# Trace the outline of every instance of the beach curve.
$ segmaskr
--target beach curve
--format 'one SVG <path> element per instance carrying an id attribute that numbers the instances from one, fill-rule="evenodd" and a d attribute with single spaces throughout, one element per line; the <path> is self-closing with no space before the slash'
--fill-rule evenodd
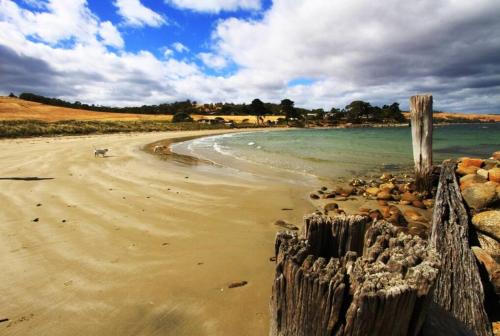
<path id="1" fill-rule="evenodd" d="M 306 190 L 301 186 L 261 180 L 256 176 L 240 176 L 226 173 L 222 167 L 191 166 L 170 160 L 162 161 L 142 151 L 143 147 L 161 139 L 213 134 L 220 131 L 178 132 L 5 140 L 0 141 L 3 160 L 0 169 L 0 203 L 4 206 L 0 216 L 1 229 L 0 265 L 4 271 L 0 276 L 0 288 L 3 294 L 3 313 L 10 321 L 0 324 L 0 333 L 11 335 L 89 335 L 156 335 L 222 335 L 229 334 L 260 335 L 268 332 L 268 303 L 274 266 L 268 259 L 273 254 L 274 236 L 278 228 L 271 223 L 280 218 L 300 225 L 302 215 L 310 209 Z M 109 157 L 102 159 L 93 158 L 93 146 L 110 148 Z M 239 281 L 249 281 L 245 287 L 229 289 L 228 284 Z"/>

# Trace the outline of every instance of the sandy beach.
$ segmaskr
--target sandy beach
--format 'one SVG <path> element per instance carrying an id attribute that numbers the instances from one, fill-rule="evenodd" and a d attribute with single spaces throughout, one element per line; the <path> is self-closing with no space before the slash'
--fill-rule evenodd
<path id="1" fill-rule="evenodd" d="M 268 305 L 275 264 L 269 261 L 274 252 L 274 237 L 279 228 L 272 223 L 278 218 L 299 225 L 303 214 L 312 210 L 308 197 L 311 187 L 254 175 L 204 163 L 188 164 L 171 160 L 162 160 L 142 150 L 144 146 L 163 139 L 217 133 L 221 131 L 200 131 L 5 140 L 0 140 L 0 265 L 1 319 L 10 319 L 0 324 L 0 335 L 263 335 L 268 333 Z M 93 146 L 111 148 L 107 158 L 94 158 Z M 247 280 L 247 286 L 229 289 L 228 284 Z"/>

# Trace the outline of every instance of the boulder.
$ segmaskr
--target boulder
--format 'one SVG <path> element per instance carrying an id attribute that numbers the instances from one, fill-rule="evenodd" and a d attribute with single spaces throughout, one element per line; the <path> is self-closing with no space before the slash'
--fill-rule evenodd
<path id="1" fill-rule="evenodd" d="M 477 175 L 482 177 L 487 180 L 488 178 L 488 174 L 489 176 L 488 170 L 484 169 L 480 169 L 477 171 Z"/>
<path id="2" fill-rule="evenodd" d="M 457 174 L 462 176 L 470 174 L 476 174 L 477 170 L 479 170 L 479 167 L 473 166 L 464 166 L 460 164 L 459 164 L 456 171 Z"/>
<path id="3" fill-rule="evenodd" d="M 484 160 L 479 158 L 462 158 L 461 161 L 461 165 L 465 167 L 475 166 L 476 167 L 480 168 L 484 164 Z"/>
<path id="4" fill-rule="evenodd" d="M 491 204 L 497 199 L 496 188 L 498 184 L 492 181 L 480 184 L 474 184 L 468 187 L 462 191 L 462 195 L 469 207 L 478 210 L 486 207 Z"/>
<path id="5" fill-rule="evenodd" d="M 425 222 L 426 220 L 420 213 L 414 210 L 410 209 L 409 209 L 404 212 L 404 215 L 407 220 L 422 222 Z"/>
<path id="6" fill-rule="evenodd" d="M 418 196 L 408 191 L 401 195 L 401 200 L 404 201 L 412 202 L 418 200 Z"/>
<path id="7" fill-rule="evenodd" d="M 434 204 L 434 200 L 432 199 L 426 199 L 422 201 L 423 203 L 426 207 L 427 208 L 433 208 Z"/>
<path id="8" fill-rule="evenodd" d="M 387 189 L 385 190 L 391 191 L 395 189 L 396 187 L 394 183 L 390 182 L 386 183 L 384 183 L 379 186 L 380 189 L 382 190 Z"/>
<path id="9" fill-rule="evenodd" d="M 492 210 L 490 211 L 485 211 L 477 214 L 472 217 L 472 223 L 476 229 L 494 238 L 500 242 L 500 210 Z"/>
<path id="10" fill-rule="evenodd" d="M 412 203 L 411 201 L 401 200 L 400 200 L 399 204 L 404 205 L 411 205 Z"/>
<path id="11" fill-rule="evenodd" d="M 477 235 L 479 242 L 480 247 L 487 252 L 495 259 L 497 263 L 500 263 L 500 242 L 499 242 L 492 238 L 486 235 L 479 232 L 477 232 Z"/>
<path id="12" fill-rule="evenodd" d="M 329 203 L 324 206 L 324 210 L 327 211 L 334 211 L 339 208 L 338 204 L 333 202 L 331 203 Z"/>
<path id="13" fill-rule="evenodd" d="M 384 200 L 377 200 L 377 203 L 381 206 L 387 206 L 388 204 L 388 202 Z"/>
<path id="14" fill-rule="evenodd" d="M 378 210 L 374 210 L 370 211 L 369 215 L 372 219 L 372 220 L 376 221 L 382 219 L 383 217 L 382 213 Z"/>
<path id="15" fill-rule="evenodd" d="M 323 195 L 323 198 L 328 199 L 334 198 L 336 197 L 336 193 L 334 192 L 330 193 L 328 193 Z"/>
<path id="16" fill-rule="evenodd" d="M 496 292 L 497 296 L 500 295 L 500 265 L 485 251 L 479 247 L 473 245 L 472 250 L 476 258 L 485 268 L 488 274 L 489 279 L 494 288 L 495 292 Z"/>
<path id="17" fill-rule="evenodd" d="M 370 187 L 366 189 L 366 193 L 373 196 L 377 196 L 377 195 L 380 191 L 381 190 L 377 187 Z"/>
<path id="18" fill-rule="evenodd" d="M 482 168 L 482 169 L 489 170 L 496 167 L 500 167 L 500 161 L 491 159 L 486 159 L 483 167 Z"/>
<path id="19" fill-rule="evenodd" d="M 389 210 L 389 206 L 381 206 L 380 209 L 382 215 L 384 219 L 386 219 L 391 215 Z"/>
<path id="20" fill-rule="evenodd" d="M 320 197 L 320 196 L 314 193 L 311 193 L 310 196 L 311 199 L 319 199 Z"/>
<path id="21" fill-rule="evenodd" d="M 381 177 L 379 178 L 382 180 L 389 180 L 393 178 L 393 175 L 389 173 L 383 173 Z"/>
<path id="22" fill-rule="evenodd" d="M 500 151 L 495 151 L 497 152 L 492 153 L 492 158 L 495 160 L 500 160 Z"/>
<path id="23" fill-rule="evenodd" d="M 402 226 L 406 227 L 407 223 L 407 222 L 404 217 L 401 213 L 392 213 L 386 220 L 396 226 Z"/>
<path id="24" fill-rule="evenodd" d="M 491 181 L 498 183 L 500 183 L 500 168 L 493 168 L 489 170 L 488 171 L 488 179 Z"/>
<path id="25" fill-rule="evenodd" d="M 385 190 L 381 190 L 377 195 L 377 199 L 382 200 L 388 201 L 393 199 L 392 195 L 389 191 Z"/>
<path id="26" fill-rule="evenodd" d="M 426 207 L 423 202 L 419 200 L 416 200 L 411 203 L 414 207 L 422 209 L 426 209 Z"/>
<path id="27" fill-rule="evenodd" d="M 336 189 L 336 193 L 341 196 L 343 197 L 347 197 L 349 196 L 353 193 L 354 189 L 352 186 L 346 186 L 344 187 L 339 187 Z"/>
<path id="28" fill-rule="evenodd" d="M 478 174 L 469 174 L 460 178 L 460 189 L 463 190 L 467 188 L 469 186 L 473 184 L 482 183 L 484 183 L 488 180 Z"/>

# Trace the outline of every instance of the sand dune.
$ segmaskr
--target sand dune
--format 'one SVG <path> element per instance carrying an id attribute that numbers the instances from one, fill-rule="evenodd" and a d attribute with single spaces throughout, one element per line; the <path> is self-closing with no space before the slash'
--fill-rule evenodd
<path id="1" fill-rule="evenodd" d="M 0 141 L 1 162 L 0 167 L 0 291 L 2 295 L 0 318 L 9 318 L 8 322 L 0 323 L 0 335 L 260 335 L 268 333 L 268 304 L 274 265 L 268 259 L 273 253 L 274 235 L 278 228 L 271 224 L 278 217 L 298 224 L 307 208 L 307 190 L 298 185 L 247 174 L 232 175 L 230 170 L 204 164 L 191 166 L 171 161 L 162 161 L 140 149 L 145 145 L 163 138 L 201 134 L 194 132 L 173 132 L 167 133 L 11 140 Z M 108 158 L 101 159 L 93 158 L 92 146 L 112 148 Z M 245 287 L 228 289 L 229 282 L 247 280 Z M 281 211 L 286 207 L 294 211 Z"/>

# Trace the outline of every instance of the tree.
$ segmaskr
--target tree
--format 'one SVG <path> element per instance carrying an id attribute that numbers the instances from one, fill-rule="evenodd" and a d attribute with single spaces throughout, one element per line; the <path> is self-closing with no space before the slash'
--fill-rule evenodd
<path id="1" fill-rule="evenodd" d="M 261 121 L 264 115 L 267 114 L 267 110 L 263 102 L 259 99 L 255 99 L 251 102 L 250 109 L 252 114 L 256 116 L 257 122 L 258 125 Z"/>
<path id="2" fill-rule="evenodd" d="M 404 116 L 401 111 L 399 107 L 399 103 L 395 102 L 389 106 L 388 105 L 384 105 L 382 109 L 382 114 L 383 118 L 393 120 L 399 122 L 404 122 L 405 120 Z"/>
<path id="3" fill-rule="evenodd" d="M 294 102 L 289 99 L 285 99 L 281 101 L 280 105 L 282 113 L 286 114 L 284 115 L 288 125 L 288 121 L 293 118 L 298 118 L 299 116 L 294 106 Z"/>
<path id="4" fill-rule="evenodd" d="M 372 107 L 371 107 L 370 103 L 365 102 L 360 100 L 356 101 L 354 101 L 349 104 L 345 108 L 347 115 L 347 121 L 351 123 L 360 123 L 361 119 L 364 115 L 366 117 L 368 116 L 370 112 Z"/>
<path id="5" fill-rule="evenodd" d="M 174 114 L 172 121 L 173 122 L 192 122 L 193 120 L 190 115 L 186 112 L 185 111 L 181 111 Z"/>
<path id="6" fill-rule="evenodd" d="M 13 98 L 17 98 L 15 94 L 11 92 L 8 97 Z"/>

